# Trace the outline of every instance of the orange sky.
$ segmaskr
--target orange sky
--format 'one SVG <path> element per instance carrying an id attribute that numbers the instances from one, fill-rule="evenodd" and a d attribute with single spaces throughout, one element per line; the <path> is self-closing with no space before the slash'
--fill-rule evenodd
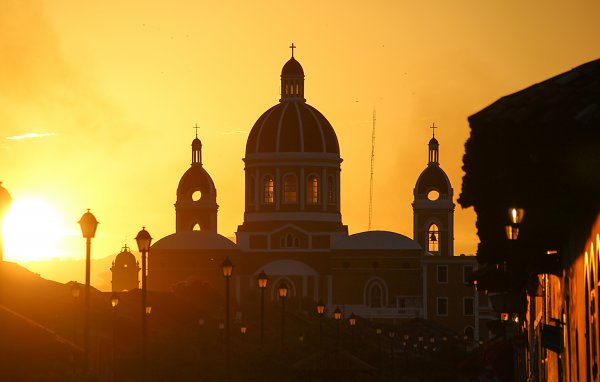
<path id="1" fill-rule="evenodd" d="M 352 233 L 368 229 L 370 145 L 373 108 L 377 110 L 373 229 L 393 230 L 412 237 L 412 192 L 416 179 L 426 165 L 431 123 L 437 123 L 441 166 L 449 175 L 457 198 L 460 192 L 462 156 L 469 131 L 467 117 L 503 96 L 600 56 L 600 3 L 596 1 L 518 1 L 514 0 L 410 1 L 326 1 L 173 1 L 165 2 L 101 0 L 21 1 L 0 1 L 0 132 L 0 179 L 15 199 L 33 196 L 43 198 L 56 207 L 78 236 L 77 219 L 89 207 L 101 223 L 92 248 L 95 259 L 116 254 L 125 242 L 135 249 L 134 236 L 145 225 L 156 240 L 175 231 L 174 201 L 179 178 L 189 166 L 193 124 L 200 124 L 204 166 L 212 176 L 218 191 L 219 233 L 231 237 L 243 218 L 243 161 L 247 133 L 261 113 L 278 101 L 280 69 L 290 56 L 289 43 L 297 44 L 296 57 L 305 69 L 307 102 L 320 110 L 334 126 L 340 142 L 342 159 L 342 217 Z M 464 211 L 458 205 L 455 214 L 455 253 L 474 253 L 477 242 L 474 211 Z M 83 257 L 84 240 L 75 235 L 64 243 L 65 256 Z M 49 135 L 21 140 L 4 139 L 30 133 Z M 69 275 L 67 279 L 83 279 L 83 275 Z"/>

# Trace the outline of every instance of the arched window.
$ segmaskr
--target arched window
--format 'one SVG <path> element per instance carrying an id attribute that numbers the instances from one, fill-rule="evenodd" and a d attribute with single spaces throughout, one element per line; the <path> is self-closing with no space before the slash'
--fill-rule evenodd
<path id="1" fill-rule="evenodd" d="M 317 204 L 318 202 L 318 179 L 316 175 L 312 175 L 308 177 L 306 195 L 306 202 L 310 204 Z"/>
<path id="2" fill-rule="evenodd" d="M 200 227 L 199 223 L 196 223 L 193 227 L 193 231 L 201 231 L 201 225 Z"/>
<path id="3" fill-rule="evenodd" d="M 335 190 L 333 178 L 332 176 L 329 176 L 327 180 L 327 195 L 328 203 L 331 204 L 335 204 Z"/>
<path id="4" fill-rule="evenodd" d="M 428 250 L 429 252 L 436 253 L 439 251 L 439 245 L 440 239 L 438 226 L 435 224 L 431 224 L 429 227 L 427 234 Z"/>
<path id="5" fill-rule="evenodd" d="M 284 179 L 284 203 L 297 203 L 297 181 L 295 175 L 287 175 Z"/>
<path id="6" fill-rule="evenodd" d="M 263 203 L 268 204 L 273 204 L 274 202 L 274 182 L 273 178 L 269 175 L 268 175 L 264 178 L 263 185 Z"/>
<path id="7" fill-rule="evenodd" d="M 366 284 L 365 293 L 365 305 L 371 308 L 382 308 L 386 306 L 386 289 L 384 283 L 379 279 L 375 278 L 370 281 Z"/>

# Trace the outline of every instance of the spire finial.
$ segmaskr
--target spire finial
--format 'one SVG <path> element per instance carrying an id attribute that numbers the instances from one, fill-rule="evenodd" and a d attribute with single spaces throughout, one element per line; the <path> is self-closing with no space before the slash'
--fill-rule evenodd
<path id="1" fill-rule="evenodd" d="M 193 128 L 196 129 L 196 138 L 198 138 L 198 129 L 201 127 L 197 126 L 197 122 Z"/>
<path id="2" fill-rule="evenodd" d="M 292 52 L 292 59 L 294 56 L 294 49 L 298 47 L 294 45 L 294 44 L 293 42 L 289 48 L 291 48 Z"/>
<path id="3" fill-rule="evenodd" d="M 436 125 L 435 124 L 434 122 L 430 128 L 432 129 L 433 134 L 433 138 L 435 138 L 435 129 L 439 127 L 434 126 Z"/>

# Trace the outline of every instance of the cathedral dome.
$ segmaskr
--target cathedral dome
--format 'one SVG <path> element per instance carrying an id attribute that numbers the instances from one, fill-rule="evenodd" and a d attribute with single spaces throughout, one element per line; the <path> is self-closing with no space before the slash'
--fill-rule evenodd
<path id="1" fill-rule="evenodd" d="M 246 155 L 257 153 L 308 152 L 321 153 L 329 153 L 339 155 L 339 144 L 334 130 L 330 123 L 318 110 L 302 101 L 295 102 L 282 102 L 272 107 L 260 116 L 254 125 L 247 140 Z"/>

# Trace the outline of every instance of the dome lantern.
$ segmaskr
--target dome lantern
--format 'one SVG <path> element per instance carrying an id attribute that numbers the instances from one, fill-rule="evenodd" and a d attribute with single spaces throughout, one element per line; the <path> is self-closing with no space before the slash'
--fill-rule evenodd
<path id="1" fill-rule="evenodd" d="M 294 57 L 294 50 L 296 47 L 293 43 L 290 47 L 292 50 L 292 56 L 282 68 L 281 77 L 281 102 L 288 101 L 297 101 L 299 100 L 305 102 L 304 93 L 304 74 L 303 69 L 299 62 Z"/>
<path id="2" fill-rule="evenodd" d="M 428 145 L 429 149 L 429 160 L 428 165 L 438 165 L 439 167 L 439 144 L 436 138 L 435 137 L 435 129 L 437 128 L 434 123 L 430 128 L 432 129 L 433 133 L 433 135 Z"/>

